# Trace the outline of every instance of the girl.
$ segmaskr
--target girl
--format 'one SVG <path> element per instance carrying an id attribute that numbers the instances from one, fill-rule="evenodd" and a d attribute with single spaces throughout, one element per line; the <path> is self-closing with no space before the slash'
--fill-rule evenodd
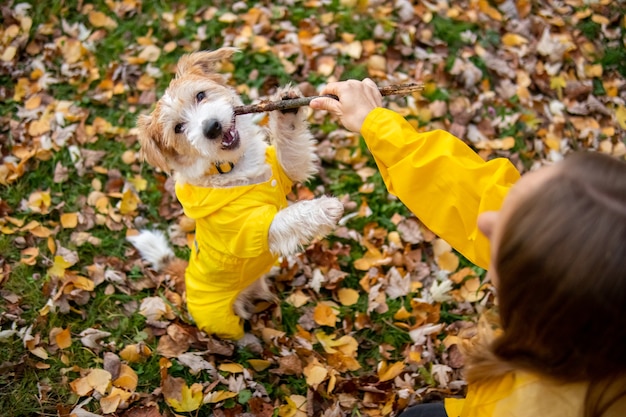
<path id="1" fill-rule="evenodd" d="M 451 187 L 438 189 L 426 184 L 431 194 L 422 204 L 437 205 L 451 203 L 460 210 L 467 207 L 476 217 L 465 229 L 445 230 L 439 235 L 450 242 L 459 242 L 479 254 L 484 248 L 478 241 L 462 234 L 476 226 L 491 243 L 489 274 L 497 288 L 501 335 L 493 338 L 492 332 L 484 332 L 474 346 L 467 351 L 466 372 L 469 390 L 464 400 L 447 399 L 444 404 L 418 405 L 403 412 L 402 417 L 434 416 L 599 417 L 626 416 L 626 216 L 626 163 L 604 155 L 589 152 L 573 154 L 562 162 L 526 175 L 509 191 L 513 181 L 505 183 L 505 199 L 501 206 L 494 200 L 493 211 L 481 211 L 481 198 L 491 198 L 478 192 L 503 179 L 500 169 L 481 176 L 481 185 L 470 186 L 469 195 L 480 196 L 479 202 L 458 202 L 454 179 L 450 181 Z M 315 100 L 310 104 L 315 108 L 324 108 L 338 115 L 347 128 L 362 132 L 369 146 L 386 132 L 371 130 L 371 118 L 383 110 L 369 108 L 372 103 L 379 104 L 376 86 L 368 81 L 329 84 L 323 92 L 338 95 L 339 101 Z M 394 184 L 395 177 L 408 177 L 419 182 L 405 197 L 409 197 L 422 186 L 422 159 L 435 160 L 436 156 L 425 147 L 411 157 L 401 174 L 391 158 L 376 159 L 377 146 L 371 149 L 388 184 Z M 463 166 L 457 166 L 452 155 L 459 154 L 465 159 L 469 150 L 449 140 L 447 145 L 439 147 L 441 171 L 450 164 L 459 184 L 464 182 Z M 489 163 L 471 160 L 469 173 L 484 172 Z M 414 132 L 408 142 L 425 141 L 424 134 Z M 430 218 L 425 221 L 446 223 L 449 212 L 438 218 Z M 415 200 L 416 216 L 427 212 Z M 397 158 L 404 159 L 407 153 L 397 152 Z M 508 172 L 507 163 L 500 162 L 502 169 Z M 411 171 L 411 163 L 419 168 Z M 374 98 L 368 102 L 363 96 Z"/>

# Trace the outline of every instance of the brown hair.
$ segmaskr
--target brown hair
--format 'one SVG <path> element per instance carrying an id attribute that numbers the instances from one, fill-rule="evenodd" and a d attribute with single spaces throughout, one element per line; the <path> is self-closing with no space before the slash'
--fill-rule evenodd
<path id="1" fill-rule="evenodd" d="M 467 379 L 470 383 L 514 369 L 524 369 L 564 382 L 591 381 L 587 398 L 585 415 L 600 415 L 615 401 L 626 394 L 624 386 L 611 388 L 612 398 L 605 398 L 600 382 L 623 381 L 626 374 L 626 163 L 602 154 L 582 152 L 572 154 L 561 163 L 557 172 L 522 201 L 504 227 L 494 264 L 498 277 L 498 300 L 502 333 L 480 353 L 475 349 L 468 359 Z"/>

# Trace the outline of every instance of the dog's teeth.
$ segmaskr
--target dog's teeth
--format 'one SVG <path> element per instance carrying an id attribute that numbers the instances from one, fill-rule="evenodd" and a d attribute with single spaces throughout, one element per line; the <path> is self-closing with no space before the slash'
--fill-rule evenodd
<path id="1" fill-rule="evenodd" d="M 222 140 L 222 147 L 228 149 L 233 149 L 237 147 L 240 139 L 239 134 L 234 125 L 228 130 L 229 131 L 224 132 Z"/>

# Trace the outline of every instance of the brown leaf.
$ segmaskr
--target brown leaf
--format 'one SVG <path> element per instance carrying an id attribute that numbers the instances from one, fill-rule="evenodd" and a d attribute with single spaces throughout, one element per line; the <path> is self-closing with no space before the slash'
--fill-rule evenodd
<path id="1" fill-rule="evenodd" d="M 121 417 L 163 417 L 159 410 L 158 406 L 155 405 L 151 406 L 145 406 L 133 407 L 121 413 Z"/>
<path id="2" fill-rule="evenodd" d="M 271 372 L 280 375 L 295 375 L 297 376 L 302 374 L 302 363 L 298 355 L 293 354 L 278 358 L 279 367 L 276 369 L 272 369 Z"/>

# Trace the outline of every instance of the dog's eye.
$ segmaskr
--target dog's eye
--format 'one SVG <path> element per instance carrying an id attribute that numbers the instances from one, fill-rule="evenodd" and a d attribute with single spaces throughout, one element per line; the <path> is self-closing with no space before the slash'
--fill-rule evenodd
<path id="1" fill-rule="evenodd" d="M 206 96 L 205 92 L 199 92 L 198 94 L 197 92 L 196 98 L 197 102 L 201 102 L 202 100 L 206 98 Z"/>
<path id="2" fill-rule="evenodd" d="M 175 124 L 174 131 L 177 135 L 178 134 L 182 133 L 184 130 L 184 124 L 182 123 L 180 123 L 176 125 Z"/>

